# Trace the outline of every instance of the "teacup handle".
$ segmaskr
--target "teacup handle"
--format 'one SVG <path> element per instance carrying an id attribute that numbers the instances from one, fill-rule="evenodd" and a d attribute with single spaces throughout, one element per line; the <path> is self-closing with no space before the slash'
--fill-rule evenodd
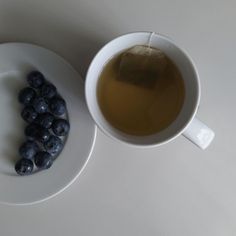
<path id="1" fill-rule="evenodd" d="M 213 130 L 212 130 L 199 120 L 196 118 L 194 118 L 187 127 L 183 133 L 184 136 L 192 142 L 202 149 L 206 149 L 212 141 L 214 138 L 215 134 Z"/>

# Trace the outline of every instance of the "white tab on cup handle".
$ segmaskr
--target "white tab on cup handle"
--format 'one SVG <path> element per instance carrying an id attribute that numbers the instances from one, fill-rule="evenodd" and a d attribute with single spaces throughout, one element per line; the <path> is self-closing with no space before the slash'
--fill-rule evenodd
<path id="1" fill-rule="evenodd" d="M 183 133 L 184 136 L 192 142 L 202 149 L 206 149 L 212 141 L 214 138 L 215 134 L 212 130 L 199 120 L 196 118 L 194 118 L 187 127 Z"/>

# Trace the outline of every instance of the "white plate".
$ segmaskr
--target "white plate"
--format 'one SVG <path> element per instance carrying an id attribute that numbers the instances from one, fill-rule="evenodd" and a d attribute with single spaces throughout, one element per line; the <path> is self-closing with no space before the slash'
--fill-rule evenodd
<path id="1" fill-rule="evenodd" d="M 52 52 L 41 47 L 33 45 L 20 43 L 9 43 L 0 45 L 0 190 L 0 202 L 11 204 L 30 204 L 44 200 L 56 195 L 70 185 L 82 171 L 88 161 L 94 145 L 96 134 L 96 127 L 89 114 L 84 99 L 84 86 L 80 76 L 64 59 Z M 48 80 L 55 84 L 59 92 L 66 100 L 71 128 L 66 144 L 62 152 L 50 169 L 33 174 L 29 176 L 17 176 L 14 169 L 15 160 L 19 158 L 18 151 L 19 146 L 24 140 L 24 129 L 25 125 L 20 116 L 21 106 L 18 102 L 18 93 L 20 89 L 26 85 L 25 75 L 32 69 L 36 69 L 42 72 Z"/>

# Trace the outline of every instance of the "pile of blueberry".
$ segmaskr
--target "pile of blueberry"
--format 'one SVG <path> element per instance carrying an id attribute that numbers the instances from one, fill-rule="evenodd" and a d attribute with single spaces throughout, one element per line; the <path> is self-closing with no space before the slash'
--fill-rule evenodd
<path id="1" fill-rule="evenodd" d="M 24 107 L 21 113 L 22 118 L 28 123 L 24 132 L 27 139 L 19 148 L 20 159 L 16 162 L 15 167 L 16 172 L 20 175 L 28 175 L 34 172 L 35 167 L 39 170 L 47 169 L 50 168 L 56 158 L 63 149 L 65 137 L 68 135 L 70 127 L 67 117 L 67 110 L 65 100 L 59 95 L 55 86 L 46 80 L 43 74 L 38 71 L 32 71 L 27 76 L 27 81 L 30 87 L 23 88 L 20 92 L 18 97 L 19 101 Z"/>

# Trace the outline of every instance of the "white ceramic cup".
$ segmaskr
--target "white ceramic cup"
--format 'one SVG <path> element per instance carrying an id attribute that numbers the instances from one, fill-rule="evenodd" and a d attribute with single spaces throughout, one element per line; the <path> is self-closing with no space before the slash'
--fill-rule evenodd
<path id="1" fill-rule="evenodd" d="M 86 78 L 85 87 L 85 94 L 88 108 L 94 120 L 100 129 L 106 134 L 111 137 L 129 144 L 135 145 L 141 147 L 156 146 L 164 144 L 174 139 L 182 134 L 202 149 L 204 149 L 210 144 L 214 137 L 214 132 L 199 120 L 195 117 L 198 107 L 200 99 L 200 83 L 197 71 L 191 58 L 170 39 L 162 35 L 150 32 L 135 32 L 126 34 L 114 39 L 108 43 L 96 54 L 89 67 Z M 135 45 L 147 45 L 151 35 L 152 34 L 150 45 L 152 47 L 161 49 L 165 54 L 175 62 L 181 73 L 184 81 L 186 94 L 183 106 L 179 114 L 173 123 L 165 129 L 155 134 L 146 136 L 134 136 L 122 132 L 113 127 L 104 117 L 100 109 L 97 98 L 97 87 L 99 76 L 105 64 L 115 55 Z"/>

